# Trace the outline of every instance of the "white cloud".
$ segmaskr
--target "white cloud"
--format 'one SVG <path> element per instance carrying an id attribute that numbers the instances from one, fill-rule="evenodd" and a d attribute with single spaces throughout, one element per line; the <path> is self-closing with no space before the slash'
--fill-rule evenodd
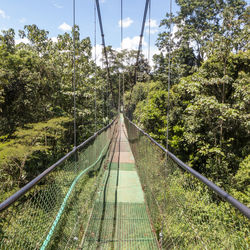
<path id="1" fill-rule="evenodd" d="M 15 43 L 18 44 L 23 43 L 28 44 L 31 42 L 27 39 L 29 38 L 24 37 L 26 38 L 21 38 L 23 39 L 20 38 L 15 40 Z"/>
<path id="2" fill-rule="evenodd" d="M 122 47 L 123 49 L 132 50 L 136 50 L 138 49 L 140 37 L 138 36 L 136 36 L 132 38 L 128 37 L 123 39 L 122 43 Z M 154 66 L 153 59 L 153 55 L 155 54 L 159 54 L 160 52 L 157 47 L 153 46 L 150 46 L 150 50 L 149 63 L 151 66 Z M 144 54 L 145 58 L 148 59 L 148 43 L 146 43 L 144 39 L 143 37 L 142 44 L 142 54 Z M 121 48 L 117 48 L 116 50 L 120 52 L 121 50 Z"/>
<path id="3" fill-rule="evenodd" d="M 151 46 L 150 49 L 149 63 L 151 67 L 152 66 L 153 68 L 154 64 L 153 59 L 153 55 L 158 54 L 160 54 L 160 52 L 157 47 L 153 46 Z M 145 58 L 149 59 L 148 58 L 148 48 L 144 48 L 142 51 L 143 55 L 144 53 Z"/>
<path id="4" fill-rule="evenodd" d="M 63 8 L 63 6 L 59 4 L 55 3 L 53 3 L 53 6 L 59 9 Z"/>
<path id="5" fill-rule="evenodd" d="M 136 49 L 134 50 L 138 49 L 140 37 L 138 36 L 136 36 L 132 38 L 128 37 L 124 38 L 122 42 L 122 48 L 125 49 L 131 50 L 132 49 Z M 144 39 L 143 37 L 142 44 L 143 46 L 147 46 L 147 44 L 144 40 Z"/>
<path id="6" fill-rule="evenodd" d="M 59 42 L 58 41 L 57 37 L 51 37 L 51 40 L 55 43 Z"/>
<path id="7" fill-rule="evenodd" d="M 61 1 L 59 0 L 53 0 L 53 5 L 54 7 L 59 9 L 63 8 L 63 5 L 59 3 Z"/>
<path id="8" fill-rule="evenodd" d="M 100 0 L 101 3 L 105 3 L 107 1 L 105 0 Z"/>
<path id="9" fill-rule="evenodd" d="M 175 23 L 172 30 L 173 35 L 174 34 L 177 32 L 178 32 L 178 27 Z"/>
<path id="10" fill-rule="evenodd" d="M 140 37 L 138 36 L 136 36 L 131 38 L 129 37 L 124 38 L 122 42 L 122 49 L 132 50 L 136 50 L 138 49 Z M 95 48 L 96 50 L 96 57 L 97 65 L 101 67 L 102 66 L 106 67 L 105 66 L 105 62 L 103 66 L 101 61 L 102 57 L 102 53 L 103 47 L 101 44 L 97 44 L 96 47 L 92 47 L 92 59 L 95 60 Z M 157 47 L 153 46 L 151 46 L 150 49 L 150 55 L 149 62 L 151 66 L 154 66 L 153 59 L 152 61 L 154 53 L 155 54 L 159 54 L 160 52 Z M 147 60 L 148 58 L 148 45 L 143 38 L 142 43 L 142 52 Z M 115 48 L 116 51 L 121 52 L 121 48 Z"/>
<path id="11" fill-rule="evenodd" d="M 102 66 L 102 60 L 101 62 L 102 56 L 102 54 L 103 46 L 99 44 L 97 44 L 95 48 L 93 45 L 92 50 L 92 59 L 95 60 L 95 50 L 96 52 L 96 63 L 98 66 Z"/>
<path id="12" fill-rule="evenodd" d="M 10 17 L 6 15 L 5 11 L 4 11 L 0 9 L 0 17 L 2 17 L 4 19 L 9 19 Z"/>
<path id="13" fill-rule="evenodd" d="M 154 34 L 158 32 L 159 31 L 158 28 L 157 20 L 154 19 L 150 19 L 150 34 Z M 148 23 L 147 21 L 145 26 L 148 27 L 149 27 L 149 21 Z M 149 29 L 146 29 L 146 32 L 149 33 Z"/>
<path id="14" fill-rule="evenodd" d="M 64 22 L 57 28 L 63 31 L 71 31 L 72 27 L 71 29 L 71 26 Z"/>
<path id="15" fill-rule="evenodd" d="M 180 38 L 176 38 L 176 36 L 175 38 L 176 34 L 179 30 L 178 26 L 175 24 L 174 26 L 173 24 L 172 31 L 172 37 L 174 42 L 177 43 L 180 41 Z"/>
<path id="16" fill-rule="evenodd" d="M 25 23 L 27 21 L 26 18 L 22 17 L 24 18 L 19 19 L 20 24 L 21 23 Z"/>
<path id="17" fill-rule="evenodd" d="M 129 27 L 134 21 L 129 17 L 125 18 L 124 19 L 119 21 L 119 27 L 121 27 L 121 25 L 125 28 Z"/>
<path id="18" fill-rule="evenodd" d="M 160 30 L 156 29 L 150 29 L 150 34 L 154 34 L 158 32 Z M 148 28 L 146 31 L 147 35 L 149 32 Z"/>
<path id="19" fill-rule="evenodd" d="M 153 19 L 150 19 L 150 27 L 153 28 L 158 28 L 157 20 Z M 149 22 L 147 21 L 145 25 L 145 26 L 149 26 Z"/>

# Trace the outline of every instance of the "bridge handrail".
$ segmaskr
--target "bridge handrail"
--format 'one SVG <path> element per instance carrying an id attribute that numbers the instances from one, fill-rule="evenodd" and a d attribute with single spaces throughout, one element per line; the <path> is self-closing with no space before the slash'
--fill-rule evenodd
<path id="1" fill-rule="evenodd" d="M 2 212 L 5 210 L 12 204 L 25 194 L 30 190 L 37 184 L 46 176 L 51 172 L 57 167 L 61 165 L 67 159 L 78 151 L 104 131 L 108 129 L 114 122 L 116 118 L 114 120 L 90 137 L 82 143 L 76 147 L 72 148 L 74 149 L 68 153 L 47 169 L 36 177 L 15 193 L 9 197 L 4 201 L 0 204 L 0 212 Z"/>
<path id="2" fill-rule="evenodd" d="M 166 149 L 157 142 L 148 134 L 139 127 L 134 123 L 126 116 L 124 115 L 126 119 L 142 133 L 147 137 L 156 145 L 167 154 L 171 157 L 171 159 L 177 163 L 180 167 L 191 174 L 197 178 L 220 196 L 227 201 L 237 209 L 244 215 L 249 219 L 250 219 L 250 210 L 247 206 L 243 204 L 233 197 L 226 192 L 211 181 L 209 180 L 198 172 L 193 169 L 183 162 L 172 153 Z"/>

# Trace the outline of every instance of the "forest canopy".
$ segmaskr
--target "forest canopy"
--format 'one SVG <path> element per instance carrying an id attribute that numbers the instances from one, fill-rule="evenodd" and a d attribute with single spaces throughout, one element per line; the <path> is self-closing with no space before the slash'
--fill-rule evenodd
<path id="1" fill-rule="evenodd" d="M 166 145 L 167 112 L 169 108 L 169 144 L 170 150 L 186 163 L 246 204 L 250 204 L 249 194 L 250 188 L 249 184 L 250 166 L 249 158 L 250 150 L 250 114 L 250 61 L 249 38 L 249 8 L 244 0 L 233 1 L 193 1 L 177 0 L 180 11 L 174 15 L 167 14 L 165 19 L 161 20 L 161 25 L 166 30 L 158 35 L 157 45 L 161 53 L 154 55 L 154 68 L 149 82 L 139 82 L 133 87 L 132 95 L 126 92 L 126 101 L 125 106 L 134 122 L 146 131 L 164 146 Z M 171 85 L 169 107 L 168 106 L 168 79 Z M 175 32 L 170 33 L 170 24 Z M 169 68 L 169 60 L 172 64 Z M 169 70 L 171 75 L 169 80 Z"/>
<path id="2" fill-rule="evenodd" d="M 164 146 L 166 145 L 167 110 L 170 109 L 169 130 L 169 142 L 170 150 L 186 163 L 229 192 L 245 204 L 249 204 L 250 147 L 249 143 L 250 63 L 249 36 L 249 8 L 244 0 L 220 0 L 196 1 L 176 0 L 181 10 L 173 15 L 166 14 L 160 25 L 165 30 L 158 35 L 157 46 L 161 53 L 154 55 L 154 65 L 151 69 L 148 62 L 142 54 L 139 61 L 136 85 L 134 71 L 137 52 L 125 50 L 118 51 L 109 46 L 107 50 L 110 69 L 110 83 L 107 79 L 105 69 L 96 65 L 91 53 L 92 47 L 90 38 L 81 39 L 78 25 L 75 27 L 76 57 L 76 100 L 77 145 L 110 121 L 117 111 L 119 98 L 119 83 L 121 79 L 121 71 L 124 81 L 124 89 L 120 88 L 121 95 L 124 91 L 124 109 L 129 117 Z M 24 185 L 65 154 L 73 145 L 73 90 L 72 86 L 73 68 L 73 32 L 57 36 L 57 42 L 53 42 L 48 31 L 39 28 L 35 24 L 26 26 L 17 33 L 22 38 L 27 38 L 29 43 L 15 44 L 15 31 L 11 29 L 3 31 L 0 37 L 0 173 L 0 202 Z M 171 72 L 170 102 L 167 106 L 169 68 Z M 176 32 L 170 33 L 170 25 Z M 167 66 L 170 58 L 171 67 Z"/>

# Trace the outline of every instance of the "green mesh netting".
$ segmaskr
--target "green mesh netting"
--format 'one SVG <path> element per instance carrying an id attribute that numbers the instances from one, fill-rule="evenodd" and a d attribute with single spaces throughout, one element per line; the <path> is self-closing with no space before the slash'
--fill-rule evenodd
<path id="1" fill-rule="evenodd" d="M 73 158 L 68 160 L 45 178 L 22 198 L 0 215 L 0 249 L 157 249 L 159 245 L 156 238 L 157 234 L 160 245 L 163 249 L 248 249 L 249 221 L 231 206 L 189 173 L 184 172 L 171 158 L 166 161 L 164 152 L 154 144 L 132 124 L 125 118 L 128 134 L 123 124 L 123 118 L 118 126 L 114 125 L 86 145 L 79 153 L 77 164 Z M 150 223 L 154 225 L 154 231 Z"/>
<path id="2" fill-rule="evenodd" d="M 169 157 L 166 162 L 166 154 L 146 136 L 131 123 L 125 119 L 129 140 L 135 159 L 137 168 L 144 191 L 147 203 L 155 229 L 157 233 L 160 244 L 163 249 L 249 249 L 249 220 L 231 205 L 223 200 L 214 192 L 196 178 L 183 170 Z"/>
<path id="3" fill-rule="evenodd" d="M 113 125 L 105 130 L 99 135 L 85 145 L 78 153 L 78 160 L 76 163 L 74 155 L 65 161 L 47 176 L 43 178 L 41 182 L 35 186 L 15 203 L 0 214 L 0 249 L 77 249 L 82 239 L 92 209 L 96 191 L 104 172 L 103 166 L 107 158 L 111 140 L 115 131 L 116 121 Z"/>
<path id="4" fill-rule="evenodd" d="M 82 249 L 151 249 L 149 250 L 158 249 L 158 245 L 155 233 L 153 232 L 146 207 L 142 188 L 135 166 L 134 158 L 130 148 L 122 118 L 119 127 L 119 132 L 110 152 L 109 162 L 107 170 L 104 175 L 99 193 L 96 199 L 93 211 L 89 221 L 87 230 L 84 236 L 81 246 Z"/>

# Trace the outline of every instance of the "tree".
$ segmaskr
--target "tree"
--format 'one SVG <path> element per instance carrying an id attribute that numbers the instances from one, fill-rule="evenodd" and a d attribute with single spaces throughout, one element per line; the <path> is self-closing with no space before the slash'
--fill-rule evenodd
<path id="1" fill-rule="evenodd" d="M 6 46 L 7 51 L 12 52 L 14 51 L 15 47 L 15 33 L 14 29 L 10 28 L 10 29 L 6 31 L 4 29 L 2 32 L 3 35 L 0 35 L 0 45 L 1 47 L 5 47 Z"/>
<path id="2" fill-rule="evenodd" d="M 232 0 L 210 0 L 206 1 L 198 0 L 193 1 L 183 0 L 178 0 L 177 3 L 180 7 L 180 11 L 175 16 L 167 14 L 165 19 L 162 20 L 160 26 L 166 27 L 166 30 L 158 35 L 157 45 L 160 50 L 166 54 L 155 57 L 157 67 L 156 68 L 157 72 L 159 67 L 157 61 L 164 62 L 167 66 L 168 58 L 168 54 L 171 53 L 172 61 L 172 78 L 173 82 L 178 82 L 181 77 L 191 74 L 200 67 L 204 60 L 214 53 L 213 48 L 217 48 L 219 51 L 217 42 L 219 39 L 219 47 L 223 46 L 232 49 L 228 51 L 230 52 L 234 49 L 237 51 L 247 47 L 246 38 L 247 40 L 246 31 L 248 23 L 246 17 L 247 15 L 246 2 L 242 0 L 230 1 Z M 168 30 L 171 23 L 174 27 L 174 31 L 171 38 L 169 31 Z M 234 45 L 230 47 L 228 44 L 230 38 Z M 167 67 L 165 67 L 165 78 L 167 74 Z M 161 67 L 161 76 L 164 76 L 164 74 Z"/>
<path id="3" fill-rule="evenodd" d="M 34 49 L 39 52 L 39 53 L 44 54 L 46 50 L 48 41 L 48 36 L 49 32 L 43 29 L 42 30 L 37 27 L 38 26 L 34 24 L 32 25 L 26 25 L 24 26 L 24 30 L 19 30 L 19 35 L 23 40 L 26 36 L 31 43 L 31 46 L 34 46 Z"/>
<path id="4" fill-rule="evenodd" d="M 16 132 L 13 135 L 13 139 L 4 141 L 0 146 L 0 160 L 1 182 L 1 189 L 9 194 L 15 187 L 21 187 L 38 174 L 38 173 L 46 168 L 46 164 L 43 165 L 49 158 L 58 159 L 58 154 L 62 149 L 62 144 L 66 142 L 64 138 L 66 129 L 65 125 L 73 120 L 68 117 L 61 117 L 59 118 L 54 118 L 45 122 L 30 124 L 26 124 L 24 129 L 18 128 Z M 43 167 L 38 168 L 39 164 Z M 63 147 L 67 147 L 66 143 Z M 36 165 L 32 162 L 35 161 Z"/>
<path id="5" fill-rule="evenodd" d="M 172 86 L 170 96 L 169 142 L 170 150 L 185 162 L 216 183 L 229 191 L 233 185 L 233 179 L 238 170 L 240 164 L 249 154 L 249 150 L 248 145 L 249 137 L 247 121 L 249 120 L 249 98 L 250 94 L 249 85 L 250 76 L 248 71 L 249 61 L 249 51 L 236 54 L 230 53 L 226 67 L 226 75 L 224 75 L 224 66 L 220 61 L 219 54 L 214 55 L 204 62 L 197 72 L 189 76 L 181 78 L 180 82 Z M 134 120 L 152 136 L 165 146 L 166 134 L 167 93 L 163 83 L 159 82 L 149 84 L 152 86 L 148 89 L 143 85 L 136 85 L 131 105 L 136 106 L 134 114 Z"/>
<path id="6" fill-rule="evenodd" d="M 51 102 L 53 97 L 53 90 L 58 84 L 55 67 L 41 58 L 33 52 L 25 50 L 17 50 L 13 53 L 8 53 L 3 46 L 0 50 L 1 57 L 0 68 L 1 68 L 0 75 L 1 102 L 0 105 L 1 114 L 0 118 L 1 122 L 0 129 L 0 134 L 13 133 L 16 127 L 22 127 L 25 123 L 30 122 L 40 121 L 49 117 L 51 117 L 51 114 L 49 102 Z"/>
<path id="7" fill-rule="evenodd" d="M 5 197 L 29 181 L 60 157 L 68 150 L 72 148 L 73 140 L 73 120 L 68 118 L 73 116 L 73 89 L 72 85 L 73 73 L 73 33 L 66 33 L 59 35 L 56 43 L 48 38 L 48 31 L 39 29 L 36 25 L 27 25 L 19 33 L 22 38 L 27 37 L 30 44 L 22 44 L 15 45 L 14 39 L 15 35 L 13 30 L 3 32 L 0 38 L 0 145 L 0 169 L 3 188 L 6 192 Z M 106 123 L 109 119 L 103 114 L 107 112 L 103 108 L 103 93 L 106 88 L 106 83 L 103 79 L 103 70 L 95 65 L 91 57 L 91 45 L 90 38 L 80 39 L 80 32 L 77 25 L 75 31 L 76 55 L 75 65 L 76 81 L 76 113 L 77 135 L 77 144 L 83 141 Z M 97 111 L 95 116 L 94 107 Z M 95 117 L 97 126 L 95 126 Z"/>
<path id="8" fill-rule="evenodd" d="M 250 200 L 249 194 L 250 190 L 249 180 L 250 170 L 249 166 L 250 164 L 250 155 L 249 155 L 240 163 L 239 168 L 233 180 L 235 184 L 233 188 L 232 187 L 232 192 L 234 196 L 235 197 L 244 204 L 245 204 L 248 206 L 249 206 Z"/>

